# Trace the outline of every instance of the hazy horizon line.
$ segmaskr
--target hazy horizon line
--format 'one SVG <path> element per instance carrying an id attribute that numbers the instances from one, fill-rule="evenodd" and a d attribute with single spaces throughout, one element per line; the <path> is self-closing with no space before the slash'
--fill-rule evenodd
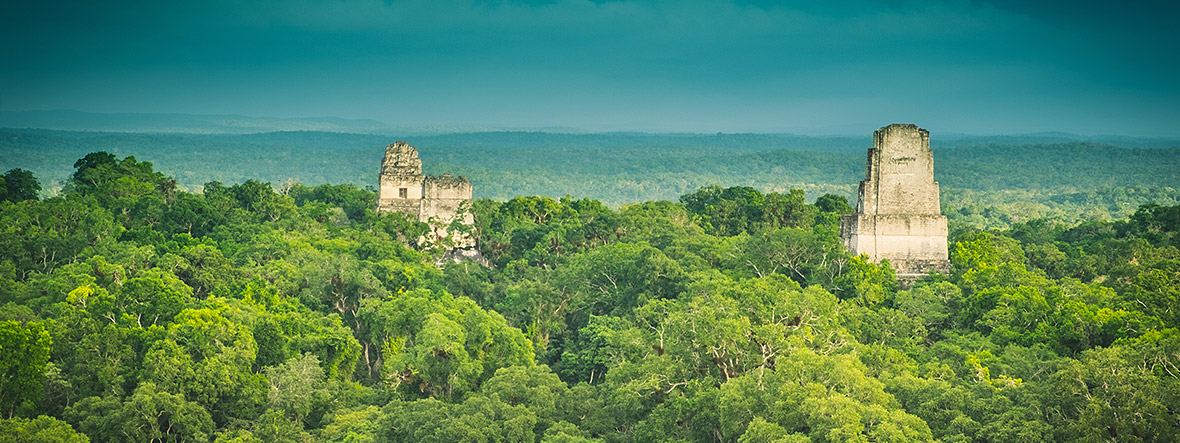
<path id="1" fill-rule="evenodd" d="M 508 124 L 501 125 L 450 123 L 415 124 L 401 125 L 374 118 L 351 118 L 328 115 L 308 116 L 284 116 L 252 115 L 245 113 L 128 112 L 99 112 L 60 108 L 55 109 L 0 110 L 0 129 L 34 129 L 59 131 L 164 134 L 216 134 L 239 135 L 281 132 L 328 132 L 364 135 L 381 135 L 399 131 L 435 134 L 455 134 L 493 132 L 523 132 L 580 135 L 694 135 L 781 135 L 825 138 L 852 137 L 870 137 L 873 129 L 868 131 L 848 129 L 840 130 L 817 128 L 810 130 L 791 129 L 745 130 L 677 130 L 650 128 L 615 129 L 584 127 L 573 125 L 530 125 Z M 237 127 L 238 131 L 231 131 L 236 127 L 223 124 L 224 131 L 201 130 L 194 126 L 186 128 L 182 125 L 164 130 L 124 128 L 85 129 L 67 128 L 65 122 L 35 126 L 11 126 L 9 121 L 14 115 L 57 114 L 71 114 L 96 118 L 140 118 L 161 117 L 184 118 L 239 118 L 261 122 L 272 121 L 303 123 L 336 123 L 349 125 L 335 128 L 261 128 L 250 132 L 248 127 Z M 1005 136 L 1083 138 L 1180 139 L 1180 135 L 1138 135 L 1111 133 L 1081 133 L 1050 129 L 1029 132 L 992 132 L 932 131 L 943 137 L 961 138 Z M 912 123 L 929 130 L 920 123 L 896 121 L 882 124 L 876 128 L 895 123 Z M 86 122 L 76 121 L 73 125 L 86 126 Z M 107 125 L 118 126 L 113 122 Z"/>

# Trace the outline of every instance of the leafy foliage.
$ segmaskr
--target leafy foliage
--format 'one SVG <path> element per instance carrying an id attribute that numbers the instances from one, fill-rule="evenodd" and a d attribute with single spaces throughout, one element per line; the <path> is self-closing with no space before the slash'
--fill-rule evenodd
<path id="1" fill-rule="evenodd" d="M 598 200 L 536 196 L 474 202 L 480 250 L 495 266 L 487 268 L 468 262 L 435 267 L 439 252 L 414 243 L 426 227 L 399 215 L 374 213 L 375 192 L 357 186 L 210 182 L 192 194 L 148 163 L 100 152 L 84 156 L 61 195 L 0 205 L 0 437 L 14 441 L 324 441 L 335 442 L 428 441 L 628 442 L 633 441 L 816 442 L 913 441 L 1173 441 L 1180 430 L 1173 412 L 1180 409 L 1180 250 L 1176 244 L 1180 206 L 1144 205 L 1124 220 L 1066 224 L 1061 218 L 1013 221 L 1007 230 L 960 227 L 948 244 L 954 271 L 903 287 L 888 264 L 848 255 L 838 239 L 839 217 L 853 210 L 843 195 L 825 194 L 809 205 L 802 190 L 710 186 L 689 191 L 677 202 L 654 201 L 612 209 Z M 1082 153 L 1116 154 L 1092 145 Z"/>
<path id="2" fill-rule="evenodd" d="M 41 186 L 31 171 L 18 168 L 14 168 L 4 173 L 0 180 L 0 200 L 4 200 L 12 202 L 19 202 L 27 200 L 37 200 Z"/>

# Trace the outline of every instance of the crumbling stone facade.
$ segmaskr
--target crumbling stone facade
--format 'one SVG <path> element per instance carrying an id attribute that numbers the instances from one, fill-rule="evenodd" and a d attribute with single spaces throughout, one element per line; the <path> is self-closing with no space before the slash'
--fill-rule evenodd
<path id="1" fill-rule="evenodd" d="M 449 225 L 457 220 L 468 226 L 474 225 L 474 218 L 470 211 L 473 187 L 465 177 L 455 177 L 447 174 L 437 177 L 423 175 L 421 162 L 417 149 L 401 140 L 386 147 L 379 178 L 380 186 L 377 210 L 399 212 L 416 217 L 420 221 L 430 223 L 433 238 L 423 239 L 429 242 L 435 242 L 450 238 L 457 248 L 472 247 L 476 244 L 472 236 L 457 232 L 448 232 Z"/>
<path id="2" fill-rule="evenodd" d="M 888 260 L 902 282 L 911 281 L 932 271 L 947 272 L 949 268 L 947 241 L 947 218 L 940 213 L 939 187 L 933 176 L 933 153 L 929 146 L 929 132 L 912 124 L 892 124 L 874 132 L 874 146 L 868 150 L 865 180 L 860 182 L 855 214 L 843 216 L 841 226 L 841 236 L 846 247 L 855 254 L 865 254 L 873 261 Z"/>

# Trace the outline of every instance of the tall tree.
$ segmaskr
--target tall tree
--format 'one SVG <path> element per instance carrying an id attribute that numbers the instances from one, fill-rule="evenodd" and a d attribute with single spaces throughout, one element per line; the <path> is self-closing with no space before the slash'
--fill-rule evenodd
<path id="1" fill-rule="evenodd" d="M 49 357 L 51 342 L 50 335 L 41 323 L 34 322 L 24 323 L 13 321 L 0 321 L 0 412 L 7 418 L 12 418 L 17 412 L 32 410 L 35 402 L 41 392 L 45 377 L 45 370 Z"/>
<path id="2" fill-rule="evenodd" d="M 29 200 L 38 200 L 38 194 L 42 188 L 31 171 L 17 168 L 6 171 L 3 175 L 3 179 L 0 181 L 5 189 L 3 190 L 2 199 L 13 202 L 17 202 Z"/>

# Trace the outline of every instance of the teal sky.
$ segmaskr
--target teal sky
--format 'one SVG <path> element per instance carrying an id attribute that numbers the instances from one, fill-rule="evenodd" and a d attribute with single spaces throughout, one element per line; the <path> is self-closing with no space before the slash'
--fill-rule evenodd
<path id="1" fill-rule="evenodd" d="M 143 0 L 89 1 L 8 1 L 0 18 L 0 111 L 68 109 L 95 112 L 238 114 L 254 116 L 369 118 L 396 125 L 449 125 L 523 127 L 566 126 L 598 131 L 773 132 L 862 135 L 891 122 L 913 122 L 933 131 L 982 134 L 1060 131 L 1087 134 L 1180 136 L 1180 8 L 1174 2 L 1022 1 L 827 2 L 715 1 L 607 1 L 309 0 L 160 2 Z"/>

